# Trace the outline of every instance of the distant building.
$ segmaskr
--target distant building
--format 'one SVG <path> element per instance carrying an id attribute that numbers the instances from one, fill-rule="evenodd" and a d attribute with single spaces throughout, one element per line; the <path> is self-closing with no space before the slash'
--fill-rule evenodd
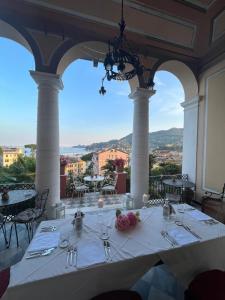
<path id="1" fill-rule="evenodd" d="M 92 161 L 94 164 L 93 168 L 95 171 L 95 173 L 102 175 L 104 172 L 104 170 L 102 170 L 102 167 L 106 165 L 108 160 L 123 159 L 125 162 L 125 167 L 129 166 L 128 165 L 129 159 L 129 154 L 126 152 L 121 150 L 115 149 L 106 149 L 108 150 L 104 150 L 94 153 L 93 156 Z"/>
<path id="2" fill-rule="evenodd" d="M 65 167 L 65 173 L 67 176 L 70 172 L 73 173 L 74 176 L 77 176 L 81 174 L 84 174 L 86 170 L 86 162 L 82 160 L 78 160 L 74 162 L 69 162 Z"/>
<path id="3" fill-rule="evenodd" d="M 18 160 L 18 156 L 23 154 L 23 150 L 20 148 L 13 148 L 9 147 L 11 148 L 2 148 L 3 152 L 1 156 L 0 162 L 3 167 L 8 167 Z"/>

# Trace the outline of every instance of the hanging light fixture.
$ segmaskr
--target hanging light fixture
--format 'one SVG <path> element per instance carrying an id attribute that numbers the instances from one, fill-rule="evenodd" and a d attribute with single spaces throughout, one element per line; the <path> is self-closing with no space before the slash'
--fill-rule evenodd
<path id="1" fill-rule="evenodd" d="M 99 91 L 100 94 L 105 95 L 106 91 L 103 84 L 106 77 L 109 82 L 111 79 L 123 81 L 132 79 L 135 76 L 141 76 L 144 71 L 151 71 L 145 68 L 140 62 L 138 55 L 132 52 L 125 37 L 124 32 L 126 25 L 124 18 L 123 9 L 123 0 L 122 0 L 121 13 L 121 20 L 119 24 L 119 28 L 120 32 L 119 36 L 114 38 L 113 40 L 108 42 L 108 51 L 105 57 L 104 62 L 104 66 L 106 73 L 102 80 L 102 85 Z M 126 71 L 126 65 L 130 65 L 129 67 L 129 71 Z M 151 78 L 151 85 L 155 85 L 154 84 Z"/>

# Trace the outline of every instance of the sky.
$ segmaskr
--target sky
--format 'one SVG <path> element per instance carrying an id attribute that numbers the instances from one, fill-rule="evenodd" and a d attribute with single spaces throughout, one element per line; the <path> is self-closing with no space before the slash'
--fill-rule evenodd
<path id="1" fill-rule="evenodd" d="M 60 146 L 71 146 L 81 144 L 87 144 L 121 138 L 132 132 L 133 105 L 132 100 L 128 98 L 130 91 L 129 83 L 127 81 L 123 82 L 118 82 L 113 80 L 109 82 L 105 81 L 105 86 L 107 93 L 103 96 L 98 93 L 101 83 L 101 79 L 104 75 L 104 69 L 102 64 L 99 64 L 97 68 L 94 68 L 92 62 L 83 60 L 78 60 L 70 64 L 62 76 L 64 88 L 59 95 L 59 110 Z M 0 38 L 0 145 L 17 146 L 36 142 L 37 97 L 38 93 L 36 84 L 29 74 L 29 70 L 34 70 L 34 61 L 32 55 L 22 46 L 13 41 L 4 38 Z M 173 74 L 163 71 L 158 71 L 155 77 L 155 88 L 156 92 L 154 96 L 150 98 L 149 132 L 168 129 L 172 127 L 183 127 L 183 110 L 179 103 L 184 102 L 184 93 L 182 85 L 179 81 Z"/>

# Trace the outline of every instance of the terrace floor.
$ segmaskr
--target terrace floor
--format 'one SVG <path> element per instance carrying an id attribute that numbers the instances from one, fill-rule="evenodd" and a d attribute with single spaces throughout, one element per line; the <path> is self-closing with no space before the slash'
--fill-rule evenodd
<path id="1" fill-rule="evenodd" d="M 131 289 L 138 291 L 144 300 L 182 300 L 183 298 L 184 289 L 168 269 L 166 265 L 161 265 L 150 269 Z M 63 203 L 65 206 L 65 217 L 67 218 L 72 217 L 77 210 L 77 208 L 81 208 L 86 213 L 99 210 L 98 205 L 98 200 L 100 196 L 104 202 L 103 210 L 113 209 L 117 208 L 124 209 L 126 196 L 122 195 L 113 195 L 101 196 L 98 194 L 90 194 L 85 197 L 78 199 L 79 198 L 71 199 L 63 199 Z M 6 249 L 3 238 L 0 239 L 0 270 L 13 265 L 20 261 L 24 254 L 29 244 L 26 230 L 24 225 L 18 225 L 19 242 L 19 246 L 17 249 L 15 234 L 12 235 L 11 245 L 9 249 Z M 11 224 L 7 223 L 7 232 L 9 232 Z"/>

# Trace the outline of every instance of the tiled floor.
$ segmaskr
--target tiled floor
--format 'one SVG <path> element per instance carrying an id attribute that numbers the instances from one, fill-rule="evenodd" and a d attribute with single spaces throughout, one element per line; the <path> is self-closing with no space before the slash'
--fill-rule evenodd
<path id="1" fill-rule="evenodd" d="M 139 292 L 143 300 L 183 300 L 183 289 L 178 282 L 165 265 L 161 265 L 151 269 L 134 285 L 133 289 Z M 19 249 L 16 245 L 15 233 L 13 233 L 11 244 L 9 249 L 5 248 L 4 240 L 0 232 L 0 270 L 15 264 L 21 260 L 28 245 L 28 239 L 26 230 L 24 225 L 18 225 L 19 243 Z M 66 218 L 73 216 L 79 206 L 84 212 L 98 210 L 98 200 L 101 195 L 95 194 L 81 199 L 64 199 L 63 201 L 65 208 Z M 114 196 L 108 196 L 104 197 L 104 205 L 103 209 L 108 209 L 123 208 L 125 205 L 125 199 L 123 195 L 121 196 L 116 195 Z M 11 224 L 7 224 L 7 231 L 9 232 Z"/>

